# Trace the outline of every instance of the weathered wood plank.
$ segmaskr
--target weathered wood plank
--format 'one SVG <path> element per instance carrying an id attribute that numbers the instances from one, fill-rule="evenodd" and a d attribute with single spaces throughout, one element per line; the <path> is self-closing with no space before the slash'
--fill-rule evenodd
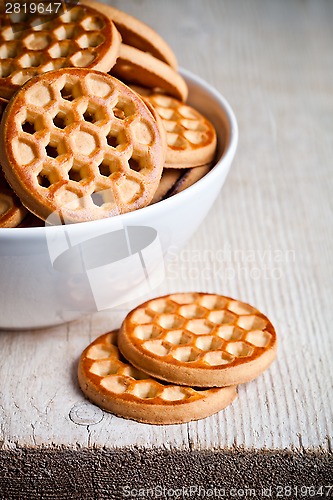
<path id="1" fill-rule="evenodd" d="M 332 462 L 326 454 L 309 452 L 304 453 L 248 451 L 236 449 L 222 453 L 211 451 L 202 452 L 178 450 L 171 454 L 161 450 L 131 449 L 114 450 L 100 449 L 71 451 L 67 449 L 51 450 L 47 449 L 39 450 L 18 449 L 12 452 L 4 452 L 0 457 L 0 494 L 3 499 L 20 500 L 42 498 L 53 500 L 90 500 L 94 498 L 110 500 L 132 498 L 272 498 L 329 498 L 332 493 L 329 485 L 332 474 Z M 323 493 L 315 496 L 316 491 Z"/>

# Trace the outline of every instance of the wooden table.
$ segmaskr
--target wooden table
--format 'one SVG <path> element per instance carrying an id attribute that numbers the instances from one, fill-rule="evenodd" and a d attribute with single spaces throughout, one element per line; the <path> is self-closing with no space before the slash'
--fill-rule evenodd
<path id="1" fill-rule="evenodd" d="M 237 116 L 240 132 L 239 148 L 229 177 L 211 213 L 185 248 L 168 262 L 166 281 L 155 291 L 155 295 L 186 289 L 219 292 L 254 304 L 271 318 L 276 327 L 280 342 L 277 362 L 255 382 L 239 387 L 239 397 L 230 408 L 207 419 L 189 424 L 157 427 L 124 420 L 103 412 L 85 400 L 77 384 L 76 369 L 79 353 L 96 336 L 117 326 L 132 304 L 63 326 L 41 331 L 0 332 L 1 372 L 0 417 L 0 498 L 129 498 L 130 488 L 164 485 L 170 488 L 211 485 L 230 493 L 230 488 L 255 488 L 257 499 L 265 496 L 261 489 L 266 487 L 266 497 L 313 498 L 313 490 L 301 496 L 302 490 L 279 490 L 278 485 L 294 487 L 326 486 L 332 478 L 332 272 L 333 88 L 333 2 L 326 0 L 246 0 L 119 0 L 112 3 L 156 28 L 168 41 L 177 54 L 180 64 L 206 79 L 228 98 Z"/>

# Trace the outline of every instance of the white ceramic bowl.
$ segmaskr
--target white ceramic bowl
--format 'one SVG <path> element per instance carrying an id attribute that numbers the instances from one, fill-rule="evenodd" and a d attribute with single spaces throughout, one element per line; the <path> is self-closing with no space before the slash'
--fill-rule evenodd
<path id="1" fill-rule="evenodd" d="M 189 103 L 209 118 L 216 128 L 218 139 L 218 149 L 216 165 L 205 177 L 186 190 L 168 199 L 136 211 L 108 219 L 64 226 L 25 228 L 0 228 L 0 328 L 5 329 L 39 328 L 63 323 L 98 310 L 110 308 L 145 293 L 163 279 L 163 257 L 171 247 L 181 247 L 191 236 L 199 226 L 214 202 L 225 180 L 236 151 L 238 136 L 236 119 L 227 101 L 211 86 L 188 71 L 182 71 L 189 87 Z"/>

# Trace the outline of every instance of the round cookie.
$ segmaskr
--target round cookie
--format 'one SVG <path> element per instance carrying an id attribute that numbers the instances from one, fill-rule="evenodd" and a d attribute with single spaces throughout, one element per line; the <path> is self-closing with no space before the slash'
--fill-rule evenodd
<path id="1" fill-rule="evenodd" d="M 45 221 L 37 217 L 33 214 L 32 213 L 28 213 L 28 214 L 24 219 L 19 225 L 18 227 L 21 228 L 27 228 L 44 227 L 46 226 Z"/>
<path id="2" fill-rule="evenodd" d="M 154 89 L 155 88 L 160 88 L 168 94 L 186 102 L 188 94 L 187 84 L 181 75 L 175 70 L 165 63 L 154 57 L 148 53 L 122 43 L 120 49 L 119 56 L 110 73 L 128 84 L 133 84 Z"/>
<path id="3" fill-rule="evenodd" d="M 164 158 L 165 158 L 167 149 L 167 141 L 165 128 L 164 128 L 162 120 L 159 115 L 149 101 L 145 99 L 145 97 L 139 95 L 139 96 L 148 108 L 157 124 L 160 135 L 163 150 L 164 154 Z"/>
<path id="4" fill-rule="evenodd" d="M 2 118 L 2 116 L 6 107 L 8 103 L 8 100 L 0 97 L 0 122 Z"/>
<path id="5" fill-rule="evenodd" d="M 27 213 L 26 209 L 23 206 L 18 198 L 7 183 L 3 174 L 0 165 L 0 228 L 9 227 L 15 227 L 19 225 L 25 217 Z M 8 103 L 7 99 L 0 98 L 0 121 L 1 121 L 3 113 Z"/>
<path id="6" fill-rule="evenodd" d="M 45 22 L 41 24 L 41 18 L 39 14 L 25 14 L 24 9 L 18 14 L 13 15 L 4 13 L 4 4 L 0 9 L 1 16 L 0 37 L 0 97 L 10 98 L 24 83 L 35 75 L 66 67 L 84 67 L 107 72 L 112 68 L 119 53 L 121 40 L 119 33 L 110 19 L 102 13 L 88 6 L 78 4 L 57 17 L 45 18 Z"/>
<path id="7" fill-rule="evenodd" d="M 162 199 L 166 199 L 188 188 L 206 175 L 211 168 L 211 164 L 186 169 L 168 168 L 164 168 L 162 174 L 161 180 L 152 200 L 151 205 L 162 200 Z"/>
<path id="8" fill-rule="evenodd" d="M 173 187 L 177 181 L 180 177 L 182 173 L 180 169 L 172 169 L 168 168 L 163 170 L 159 185 L 157 189 L 151 202 L 151 204 L 157 203 L 166 197 L 168 193 Z"/>
<path id="9" fill-rule="evenodd" d="M 173 169 L 169 168 L 164 170 L 162 175 L 163 177 L 164 172 L 172 171 L 173 172 L 177 171 L 180 175 L 179 176 L 164 197 L 169 197 L 179 193 L 183 191 L 194 184 L 202 178 L 209 172 L 211 168 L 211 164 L 207 164 L 209 165 L 204 165 L 183 170 L 177 169 Z"/>
<path id="10" fill-rule="evenodd" d="M 132 16 L 115 8 L 100 2 L 94 2 L 90 0 L 83 0 L 81 3 L 92 6 L 94 8 L 102 12 L 111 19 L 117 28 L 121 35 L 123 43 L 136 48 L 142 51 L 150 53 L 156 58 L 166 63 L 176 70 L 177 70 L 177 60 L 175 55 L 171 48 L 157 32 L 143 22 Z"/>
<path id="11" fill-rule="evenodd" d="M 79 222 L 99 219 L 131 211 L 149 204 L 158 186 L 165 159 L 164 145 L 156 120 L 138 95 L 121 82 L 105 73 L 79 68 L 66 68 L 41 75 L 30 80 L 19 90 L 7 106 L 0 127 L 0 160 L 8 181 L 25 206 L 36 215 L 44 220 L 54 211 L 66 222 Z"/>
<path id="12" fill-rule="evenodd" d="M 200 387 L 219 387 L 238 384 L 250 381 L 262 373 L 275 359 L 277 343 L 275 330 L 268 318 L 251 306 L 236 300 L 215 294 L 195 293 L 178 293 L 150 300 L 139 306 L 128 314 L 120 329 L 118 343 L 120 351 L 134 366 L 156 377 L 176 384 Z"/>
<path id="13" fill-rule="evenodd" d="M 208 119 L 192 107 L 183 103 L 176 99 L 162 94 L 155 94 L 144 97 L 155 107 L 157 113 L 161 116 L 162 121 L 167 133 L 167 150 L 165 167 L 178 168 L 184 168 L 200 166 L 211 162 L 214 158 L 217 142 L 215 129 Z"/>
<path id="14" fill-rule="evenodd" d="M 27 214 L 27 210 L 23 207 L 20 201 L 5 180 L 5 179 L 0 169 L 0 228 L 16 227 L 20 224 Z"/>
<path id="15" fill-rule="evenodd" d="M 207 417 L 223 409 L 231 403 L 237 395 L 236 387 L 202 390 L 165 384 L 134 368 L 121 355 L 117 347 L 117 332 L 112 332 L 100 336 L 85 349 L 80 358 L 78 369 L 78 377 L 80 386 L 85 395 L 93 402 L 102 408 L 122 417 L 152 424 L 169 424 L 182 423 Z"/>
<path id="16" fill-rule="evenodd" d="M 126 84 L 141 97 L 145 97 L 154 94 L 154 93 L 153 89 L 134 84 L 128 83 Z"/>

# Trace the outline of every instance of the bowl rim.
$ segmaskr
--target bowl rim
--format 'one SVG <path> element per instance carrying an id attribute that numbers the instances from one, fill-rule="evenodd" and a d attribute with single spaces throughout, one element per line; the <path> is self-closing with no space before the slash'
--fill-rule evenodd
<path id="1" fill-rule="evenodd" d="M 175 205 L 186 202 L 187 198 L 202 190 L 220 174 L 221 164 L 231 164 L 237 148 L 238 142 L 238 124 L 234 112 L 226 98 L 213 86 L 205 80 L 188 70 L 180 67 L 180 73 L 188 83 L 196 85 L 200 87 L 214 98 L 220 105 L 224 112 L 229 131 L 228 139 L 221 156 L 212 169 L 202 178 L 193 185 L 169 198 L 162 200 L 157 203 L 143 207 L 134 211 L 118 215 L 111 218 L 106 218 L 66 225 L 73 233 L 80 232 L 86 228 L 94 226 L 96 230 L 102 229 L 102 225 L 109 224 L 111 219 L 115 225 L 121 226 L 133 217 L 139 217 L 141 213 L 155 210 L 157 217 L 161 210 L 166 210 L 169 204 Z M 49 235 L 60 228 L 64 229 L 63 225 L 57 226 L 43 226 L 22 228 L 18 227 L 10 228 L 0 228 L 0 238 L 10 239 L 18 237 L 36 239 L 43 235 L 47 230 Z M 135 223 L 134 220 L 129 223 Z"/>

